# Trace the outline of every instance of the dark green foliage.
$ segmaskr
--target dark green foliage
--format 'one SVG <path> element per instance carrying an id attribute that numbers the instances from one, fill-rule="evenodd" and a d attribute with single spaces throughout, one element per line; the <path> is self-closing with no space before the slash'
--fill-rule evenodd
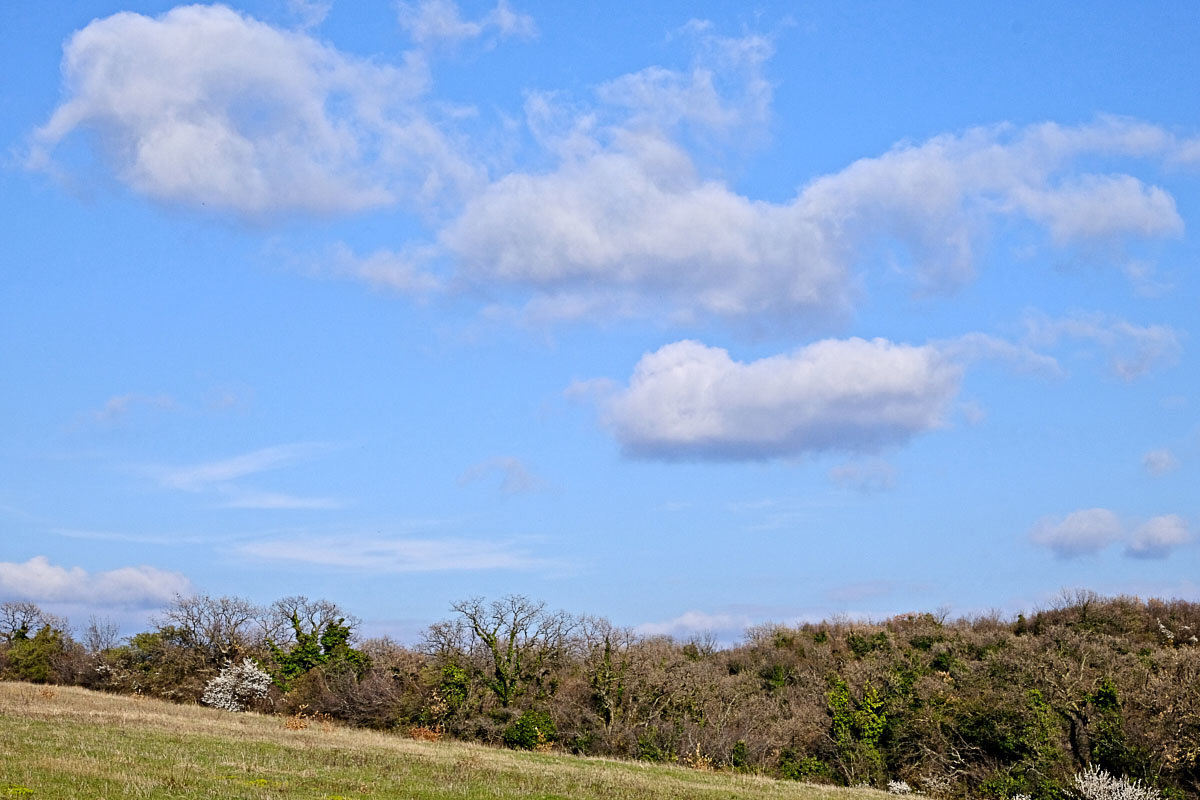
<path id="1" fill-rule="evenodd" d="M 526 748 L 556 745 L 577 753 L 688 763 L 851 785 L 903 778 L 933 796 L 935 786 L 952 796 L 1068 800 L 1072 774 L 1089 764 L 1154 785 L 1173 800 L 1200 796 L 1200 646 L 1188 638 L 1200 628 L 1200 603 L 1111 599 L 1080 593 L 1055 606 L 1009 622 L 993 616 L 949 622 L 929 614 L 907 614 L 874 623 L 766 626 L 748 631 L 744 643 L 723 649 L 706 642 L 640 636 L 602 621 L 549 614 L 537 603 L 515 596 L 490 604 L 480 600 L 456 605 L 460 618 L 433 626 L 421 651 L 379 641 L 350 646 L 351 629 L 331 603 L 280 602 L 288 643 L 268 643 L 247 633 L 238 646 L 272 669 L 287 695 L 273 695 L 276 710 L 327 714 L 351 724 L 400 731 L 421 727 L 444 736 Z M 66 682 L 195 702 L 217 669 L 202 627 L 170 624 L 133 636 L 125 644 L 86 651 L 38 623 L 11 622 L 0 633 L 0 673 L 9 678 Z"/>
<path id="2" fill-rule="evenodd" d="M 66 653 L 69 640 L 63 631 L 44 625 L 31 639 L 27 634 L 27 630 L 19 631 L 20 635 L 14 637 L 5 654 L 5 664 L 4 677 L 11 680 L 18 680 L 36 683 L 52 683 L 57 682 L 55 663 Z"/>
<path id="3" fill-rule="evenodd" d="M 317 667 L 347 671 L 360 674 L 370 665 L 367 655 L 351 647 L 348 642 L 352 633 L 342 617 L 311 630 L 305 630 L 297 614 L 292 613 L 291 620 L 295 641 L 285 650 L 272 641 L 268 643 L 276 665 L 275 682 L 282 689 L 286 691 L 295 679 Z"/>
<path id="4" fill-rule="evenodd" d="M 551 744 L 557 740 L 557 731 L 554 722 L 546 712 L 540 710 L 530 709 L 524 712 L 504 730 L 502 739 L 506 747 L 513 749 L 531 750 Z"/>
<path id="5" fill-rule="evenodd" d="M 847 634 L 847 645 L 856 658 L 861 658 L 874 651 L 887 651 L 891 647 L 886 631 L 880 631 L 870 635 L 861 634 L 854 632 Z"/>
<path id="6" fill-rule="evenodd" d="M 779 777 L 790 780 L 803 781 L 814 781 L 829 780 L 832 776 L 832 771 L 828 764 L 817 757 L 799 754 L 791 748 L 784 748 L 780 752 L 777 770 Z"/>
<path id="7" fill-rule="evenodd" d="M 884 759 L 878 747 L 887 727 L 888 720 L 884 702 L 870 682 L 865 686 L 861 699 L 856 702 L 852 696 L 846 681 L 835 676 L 827 697 L 830 720 L 830 736 L 837 750 L 837 763 L 843 779 L 848 783 L 880 781 L 883 777 Z"/>
<path id="8" fill-rule="evenodd" d="M 747 744 L 744 739 L 740 739 L 735 742 L 733 747 L 730 752 L 729 763 L 733 768 L 741 770 L 749 767 L 749 757 Z"/>
<path id="9" fill-rule="evenodd" d="M 443 666 L 440 675 L 438 686 L 441 698 L 447 705 L 451 711 L 457 712 L 465 703 L 468 697 L 470 688 L 470 676 L 467 671 L 455 664 L 450 663 Z"/>

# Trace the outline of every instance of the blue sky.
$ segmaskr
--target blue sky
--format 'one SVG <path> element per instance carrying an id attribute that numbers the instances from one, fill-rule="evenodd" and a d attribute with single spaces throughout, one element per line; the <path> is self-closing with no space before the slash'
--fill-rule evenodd
<path id="1" fill-rule="evenodd" d="M 1194 345 L 1200 136 L 1196 10 L 1182 4 L 971 7 L 954 4 L 659 4 L 590 10 L 549 3 L 267 1 L 227 6 L 8 3 L 0 12 L 3 267 L 0 271 L 0 543 L 0 599 L 30 599 L 82 623 L 91 612 L 138 625 L 176 593 L 328 596 L 365 620 L 366 630 L 411 641 L 457 599 L 517 592 L 654 633 L 733 636 L 752 623 L 949 608 L 958 613 L 1036 608 L 1067 588 L 1196 599 L 1200 389 Z"/>

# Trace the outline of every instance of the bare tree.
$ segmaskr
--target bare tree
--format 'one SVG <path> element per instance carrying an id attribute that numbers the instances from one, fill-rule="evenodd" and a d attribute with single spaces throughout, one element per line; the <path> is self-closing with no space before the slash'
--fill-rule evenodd
<path id="1" fill-rule="evenodd" d="M 177 595 L 171 605 L 163 612 L 161 624 L 173 626 L 183 632 L 195 647 L 202 651 L 209 662 L 219 665 L 240 657 L 254 644 L 257 620 L 263 615 L 261 609 L 245 599 L 231 596 L 214 597 L 207 595 L 196 595 L 189 597 Z"/>
<path id="2" fill-rule="evenodd" d="M 83 644 L 89 653 L 95 654 L 114 648 L 120 640 L 120 625 L 108 617 L 100 618 L 95 615 L 91 615 L 83 632 Z"/>
<path id="3" fill-rule="evenodd" d="M 537 696 L 544 694 L 554 665 L 566 652 L 569 636 L 577 621 L 563 612 L 546 612 L 544 604 L 520 595 L 508 595 L 487 604 L 481 597 L 453 604 L 452 608 L 459 616 L 462 627 L 444 626 L 435 633 L 435 646 L 454 646 L 456 637 L 460 642 L 466 633 L 480 649 L 485 665 L 480 668 L 486 684 L 502 707 L 507 707 L 519 697 L 532 691 Z"/>
<path id="4" fill-rule="evenodd" d="M 63 618 L 44 611 L 34 603 L 25 601 L 9 601 L 0 604 L 0 637 L 9 642 L 26 638 L 31 634 L 46 626 L 65 631 L 67 627 L 67 621 Z"/>
<path id="5" fill-rule="evenodd" d="M 293 626 L 298 626 L 299 633 L 318 635 L 334 624 L 344 626 L 354 632 L 361 624 L 361 620 L 345 612 L 335 603 L 324 599 L 312 600 L 305 596 L 297 595 L 283 598 L 276 601 L 259 618 L 267 640 L 277 642 L 293 632 Z"/>

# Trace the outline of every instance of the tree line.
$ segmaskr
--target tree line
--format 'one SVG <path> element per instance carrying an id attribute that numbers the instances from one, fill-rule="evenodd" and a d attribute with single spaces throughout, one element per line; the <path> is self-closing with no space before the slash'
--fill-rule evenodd
<path id="1" fill-rule="evenodd" d="M 196 704 L 219 678 L 224 691 L 245 671 L 263 680 L 251 703 L 254 710 L 284 714 L 319 714 L 354 725 L 434 739 L 444 737 L 515 747 L 658 761 L 847 785 L 903 785 L 932 796 L 1058 799 L 1069 796 L 1073 777 L 1089 769 L 1140 781 L 1171 799 L 1200 796 L 1200 603 L 1102 596 L 1076 590 L 1048 607 L 1010 618 L 994 614 L 954 620 L 919 612 L 871 622 L 845 619 L 750 628 L 736 646 L 639 634 L 598 617 L 567 615 L 521 595 L 456 602 L 448 618 L 430 626 L 417 646 L 358 636 L 360 622 L 331 602 L 291 596 L 264 607 L 236 597 L 177 597 L 148 630 L 122 639 L 113 625 L 93 618 L 74 635 L 66 622 L 27 602 L 0 603 L 0 676 L 6 679 L 65 684 Z"/>

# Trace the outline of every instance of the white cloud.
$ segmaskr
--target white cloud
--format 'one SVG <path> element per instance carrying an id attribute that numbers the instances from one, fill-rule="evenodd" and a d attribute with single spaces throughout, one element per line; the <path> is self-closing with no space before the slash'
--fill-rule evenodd
<path id="1" fill-rule="evenodd" d="M 670 459 L 683 458 L 740 459 L 779 457 L 821 450 L 869 451 L 885 445 L 901 443 L 916 434 L 940 427 L 959 385 L 962 370 L 933 347 L 896 344 L 882 339 L 855 339 L 819 341 L 789 353 L 746 363 L 734 361 L 725 350 L 692 341 L 675 342 L 641 357 L 627 386 L 601 402 L 605 420 L 627 451 L 635 455 Z"/>
<path id="2" fill-rule="evenodd" d="M 360 280 L 379 288 L 410 295 L 422 295 L 434 292 L 441 287 L 439 279 L 428 270 L 428 264 L 435 254 L 427 247 L 411 247 L 398 252 L 384 249 L 377 250 L 365 256 L 359 256 L 343 243 L 333 246 L 329 255 L 314 272 Z"/>
<path id="3" fill-rule="evenodd" d="M 326 447 L 318 443 L 296 443 L 267 447 L 229 458 L 186 466 L 157 468 L 152 471 L 164 487 L 192 491 L 207 489 L 218 484 L 224 484 L 235 479 L 287 466 L 310 457 Z"/>
<path id="4" fill-rule="evenodd" d="M 1029 313 L 1025 321 L 1029 341 L 1040 346 L 1053 346 L 1064 338 L 1091 342 L 1102 348 L 1109 356 L 1112 370 L 1120 378 L 1131 381 L 1157 369 L 1176 364 L 1182 350 L 1179 333 L 1169 326 L 1161 325 L 1140 326 L 1107 314 L 1079 312 L 1063 319 L 1054 319 L 1039 313 Z"/>
<path id="5" fill-rule="evenodd" d="M 597 87 L 596 96 L 604 105 L 625 110 L 629 116 L 622 124 L 629 129 L 669 130 L 680 124 L 691 124 L 704 133 L 724 134 L 752 132 L 769 119 L 773 88 L 764 75 L 764 68 L 775 49 L 769 37 L 754 34 L 738 37 L 725 37 L 711 33 L 711 27 L 693 22 L 682 31 L 695 41 L 697 51 L 690 69 L 683 71 L 654 66 L 618 77 Z"/>
<path id="6" fill-rule="evenodd" d="M 1034 543 L 1048 548 L 1059 558 L 1067 559 L 1097 553 L 1120 539 L 1123 531 L 1121 522 L 1112 511 L 1100 508 L 1072 512 L 1062 518 L 1046 517 L 1039 521 L 1029 536 Z"/>
<path id="7" fill-rule="evenodd" d="M 1169 473 L 1178 467 L 1178 460 L 1171 450 L 1164 448 L 1146 452 L 1143 457 L 1143 465 L 1152 475 L 1159 476 Z"/>
<path id="8" fill-rule="evenodd" d="M 333 6 L 333 0 L 288 0 L 288 7 L 290 11 L 299 21 L 302 28 L 307 29 L 319 26 L 327 17 Z"/>
<path id="9" fill-rule="evenodd" d="M 685 115 L 675 106 L 695 108 L 691 122 L 718 129 L 747 114 L 731 112 L 701 73 L 689 75 L 649 69 L 603 86 L 600 99 L 629 109 L 629 117 L 606 127 L 595 110 L 579 111 L 552 136 L 540 131 L 545 119 L 555 119 L 543 101 L 531 107 L 530 126 L 561 160 L 551 172 L 508 174 L 468 201 L 461 215 L 441 232 L 440 242 L 458 261 L 458 277 L 473 284 L 520 286 L 538 295 L 627 293 L 654 308 L 731 317 L 821 318 L 847 309 L 854 297 L 856 272 L 869 266 L 881 247 L 899 247 L 912 261 L 915 279 L 932 288 L 949 289 L 974 275 L 977 247 L 993 220 L 1022 218 L 1045 230 L 1051 242 L 1061 247 L 1181 234 L 1184 225 L 1169 194 L 1128 174 L 1080 174 L 1076 165 L 1084 159 L 1170 158 L 1180 143 L 1157 127 L 1115 117 L 1069 128 L 1050 123 L 1022 128 L 1001 125 L 939 136 L 920 144 L 900 144 L 882 156 L 860 159 L 839 172 L 811 180 L 789 203 L 758 202 L 703 174 L 667 128 Z"/>
<path id="10" fill-rule="evenodd" d="M 272 510 L 321 510 L 342 508 L 344 503 L 336 498 L 320 497 L 307 497 L 278 492 L 250 491 L 232 488 L 225 492 L 229 499 L 220 504 L 222 508 L 230 508 Z"/>
<path id="11" fill-rule="evenodd" d="M 623 134 L 613 149 L 567 163 L 554 173 L 539 175 L 511 174 L 468 201 L 463 214 L 442 232 L 441 241 L 458 259 L 458 276 L 470 283 L 523 285 L 541 294 L 581 293 L 628 294 L 635 299 L 662 294 L 672 306 L 725 316 L 802 311 L 816 317 L 846 310 L 849 300 L 846 272 L 821 230 L 788 207 L 750 201 L 717 182 L 700 179 L 689 156 L 674 143 L 653 134 Z"/>
<path id="12" fill-rule="evenodd" d="M 155 18 L 125 11 L 91 23 L 65 43 L 63 65 L 67 98 L 34 135 L 30 166 L 47 166 L 54 147 L 74 131 L 88 131 L 123 183 L 157 200 L 259 217 L 279 212 L 343 213 L 410 199 L 417 205 L 433 203 L 478 179 L 476 169 L 464 161 L 416 103 L 429 82 L 422 60 L 412 58 L 401 68 L 348 56 L 301 32 L 278 29 L 222 6 L 180 6 Z"/>
<path id="13" fill-rule="evenodd" d="M 516 542 L 511 540 L 425 539 L 344 536 L 340 537 L 314 537 L 279 539 L 247 543 L 237 547 L 238 552 L 270 560 L 291 561 L 380 573 L 494 570 L 527 570 L 555 566 L 551 560 L 530 554 Z"/>
<path id="14" fill-rule="evenodd" d="M 1125 551 L 1128 556 L 1137 558 L 1154 559 L 1166 558 L 1175 549 L 1190 542 L 1191 536 L 1187 523 L 1178 515 L 1165 515 L 1151 518 L 1136 529 Z"/>
<path id="15" fill-rule="evenodd" d="M 854 461 L 834 466 L 829 473 L 830 480 L 839 487 L 867 493 L 889 490 L 895 486 L 896 478 L 896 470 L 890 463 L 876 459 L 863 461 Z"/>
<path id="16" fill-rule="evenodd" d="M 951 339 L 941 340 L 933 343 L 945 356 L 963 364 L 986 360 L 994 360 L 1007 363 L 1017 370 L 1026 373 L 1053 377 L 1062 375 L 1062 369 L 1055 358 L 1036 351 L 1029 346 L 1016 344 L 992 335 L 976 332 L 972 332 Z"/>
<path id="17" fill-rule="evenodd" d="M 90 573 L 80 567 L 64 567 L 53 564 L 44 556 L 37 556 L 24 563 L 0 562 L 0 595 L 23 599 L 38 603 L 62 603 L 85 604 L 92 607 L 148 608 L 166 604 L 177 594 L 191 594 L 192 584 L 184 575 L 147 566 L 130 566 L 108 571 Z"/>
<path id="18" fill-rule="evenodd" d="M 315 510 L 341 508 L 344 504 L 339 498 L 300 496 L 288 493 L 248 488 L 238 483 L 240 479 L 266 472 L 285 468 L 309 459 L 328 448 L 327 444 L 312 442 L 301 442 L 263 448 L 228 458 L 182 466 L 158 466 L 146 468 L 146 472 L 164 488 L 206 494 L 221 498 L 217 507 L 234 509 L 287 510 Z"/>
<path id="19" fill-rule="evenodd" d="M 705 634 L 713 634 L 723 641 L 737 639 L 754 622 L 750 617 L 740 614 L 719 613 L 714 614 L 696 610 L 690 610 L 670 620 L 646 622 L 634 626 L 635 633 L 644 636 L 669 636 L 683 639 Z"/>
<path id="20" fill-rule="evenodd" d="M 500 490 L 506 494 L 519 494 L 537 491 L 545 486 L 544 482 L 527 467 L 521 460 L 511 457 L 497 457 L 471 465 L 460 478 L 460 485 L 482 480 L 495 473 L 501 475 Z"/>
<path id="21" fill-rule="evenodd" d="M 454 0 L 420 0 L 414 3 L 402 2 L 397 4 L 398 16 L 401 27 L 407 31 L 414 42 L 423 45 L 428 45 L 443 42 L 452 44 L 479 38 L 492 31 L 503 37 L 533 38 L 538 32 L 532 17 L 514 11 L 505 0 L 500 0 L 492 10 L 479 20 L 467 20 L 462 18 L 460 8 Z"/>
<path id="22" fill-rule="evenodd" d="M 152 395 L 130 393 L 112 397 L 108 399 L 100 410 L 93 412 L 93 418 L 99 422 L 112 422 L 125 417 L 134 407 L 143 407 L 161 410 L 169 410 L 175 408 L 175 399 L 166 394 Z"/>

